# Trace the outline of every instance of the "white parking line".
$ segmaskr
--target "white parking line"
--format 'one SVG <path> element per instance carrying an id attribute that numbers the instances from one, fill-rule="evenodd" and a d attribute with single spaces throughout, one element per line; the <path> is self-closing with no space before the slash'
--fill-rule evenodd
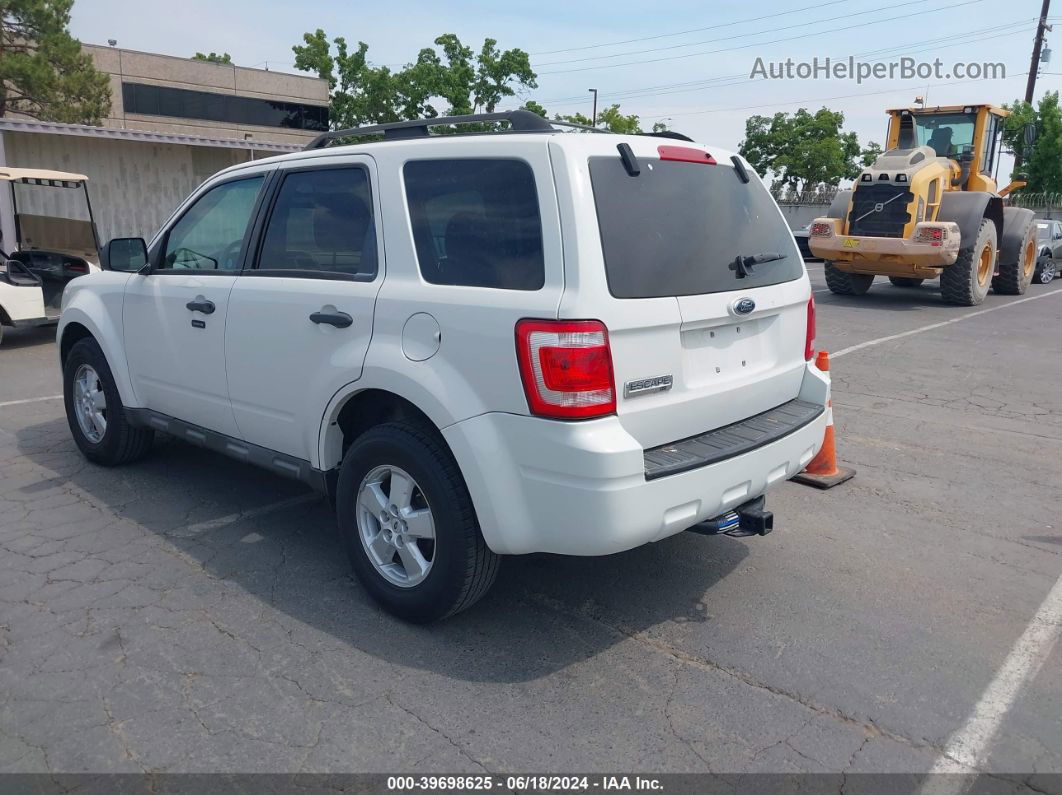
<path id="1" fill-rule="evenodd" d="M 943 327 L 989 313 L 1005 309 L 1031 301 L 1037 300 L 1062 293 L 1062 289 L 1057 289 L 978 311 L 969 313 L 944 321 L 924 326 L 904 332 L 875 339 L 860 343 L 830 354 L 831 360 L 862 349 Z"/>
<path id="2" fill-rule="evenodd" d="M 1062 630 L 1062 578 L 1060 576 L 983 694 L 965 725 L 950 738 L 941 757 L 929 773 L 972 773 L 985 763 L 988 748 L 1006 714 L 1016 700 L 1023 685 L 1034 678 L 1049 655 Z M 934 777 L 928 779 L 922 791 L 928 795 L 958 795 L 974 783 L 973 776 L 953 776 Z"/>
<path id="3" fill-rule="evenodd" d="M 254 518 L 286 508 L 322 499 L 322 495 L 315 493 L 300 495 L 267 505 L 205 521 L 191 524 L 168 533 L 169 536 L 185 538 L 192 537 L 233 524 L 239 521 Z"/>
<path id="4" fill-rule="evenodd" d="M 4 402 L 0 402 L 0 408 L 17 405 L 27 404 L 51 400 L 58 400 L 64 397 L 61 395 L 53 395 L 51 396 L 47 396 L 32 398 L 9 401 Z"/>

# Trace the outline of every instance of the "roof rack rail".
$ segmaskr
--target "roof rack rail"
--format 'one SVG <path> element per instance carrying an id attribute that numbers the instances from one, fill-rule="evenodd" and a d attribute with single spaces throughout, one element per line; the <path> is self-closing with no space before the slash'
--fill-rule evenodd
<path id="1" fill-rule="evenodd" d="M 329 131 L 321 134 L 312 140 L 303 150 L 311 150 L 324 148 L 331 142 L 341 138 L 375 135 L 383 135 L 384 140 L 419 138 L 429 136 L 429 127 L 497 121 L 507 121 L 512 132 L 554 132 L 553 123 L 533 112 L 525 110 L 513 110 L 500 112 L 420 119 Z"/>
<path id="2" fill-rule="evenodd" d="M 659 137 L 690 142 L 694 142 L 693 139 L 681 133 L 669 130 L 664 130 L 662 131 L 653 131 L 640 133 L 641 135 L 653 137 Z"/>

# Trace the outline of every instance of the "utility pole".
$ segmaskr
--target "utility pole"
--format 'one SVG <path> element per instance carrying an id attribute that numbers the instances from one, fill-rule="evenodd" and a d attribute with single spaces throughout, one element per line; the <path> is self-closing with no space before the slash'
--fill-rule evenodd
<path id="1" fill-rule="evenodd" d="M 1036 36 L 1033 49 L 1025 96 L 1025 101 L 1031 104 L 1033 97 L 1045 30 L 1049 29 L 1047 22 L 1050 0 L 1043 0 L 1040 18 L 1038 22 Z"/>
<path id="2" fill-rule="evenodd" d="M 594 88 L 591 88 L 587 90 L 593 94 L 592 127 L 596 127 L 597 111 L 597 107 L 598 89 Z M 1045 0 L 1045 4 L 1049 2 L 1049 0 Z"/>
<path id="3" fill-rule="evenodd" d="M 1025 102 L 1031 105 L 1033 99 L 1037 75 L 1039 70 L 1044 34 L 1050 27 L 1047 22 L 1050 0 L 1043 0 L 1041 12 L 1038 22 L 1027 82 L 1025 97 Z M 1022 164 L 1022 152 L 1015 152 L 1013 172 L 1017 173 Z"/>

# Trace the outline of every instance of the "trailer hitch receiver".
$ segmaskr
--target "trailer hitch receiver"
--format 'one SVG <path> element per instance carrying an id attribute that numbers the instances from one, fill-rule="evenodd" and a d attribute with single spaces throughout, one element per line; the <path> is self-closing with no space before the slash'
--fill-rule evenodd
<path id="1" fill-rule="evenodd" d="M 765 509 L 765 497 L 761 496 L 743 504 L 735 509 L 712 519 L 705 520 L 689 528 L 690 532 L 706 535 L 726 535 L 732 537 L 745 537 L 755 535 L 763 536 L 773 531 L 773 513 Z"/>

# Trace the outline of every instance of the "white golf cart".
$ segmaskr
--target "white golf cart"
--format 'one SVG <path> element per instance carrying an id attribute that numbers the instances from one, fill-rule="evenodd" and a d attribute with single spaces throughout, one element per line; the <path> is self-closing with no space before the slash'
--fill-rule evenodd
<path id="1" fill-rule="evenodd" d="M 0 240 L 0 342 L 3 337 L 4 327 L 29 327 L 56 323 L 59 318 L 63 291 L 70 280 L 100 269 L 99 241 L 88 193 L 86 175 L 39 169 L 25 169 L 0 166 L 0 190 L 10 190 L 15 240 Z"/>

